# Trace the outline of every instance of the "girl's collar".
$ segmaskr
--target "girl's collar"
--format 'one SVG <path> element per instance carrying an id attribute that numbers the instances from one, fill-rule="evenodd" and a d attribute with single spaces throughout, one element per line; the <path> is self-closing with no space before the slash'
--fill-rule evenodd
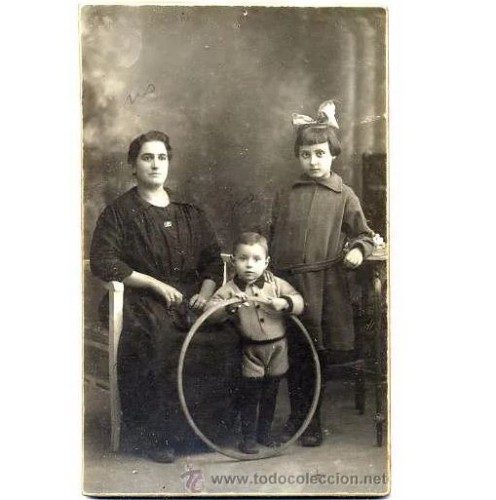
<path id="1" fill-rule="evenodd" d="M 295 184 L 295 185 L 299 184 L 303 184 L 316 183 L 326 187 L 336 192 L 342 192 L 343 188 L 343 182 L 341 177 L 332 171 L 330 177 L 323 179 L 312 179 L 304 173 L 300 178 Z"/>

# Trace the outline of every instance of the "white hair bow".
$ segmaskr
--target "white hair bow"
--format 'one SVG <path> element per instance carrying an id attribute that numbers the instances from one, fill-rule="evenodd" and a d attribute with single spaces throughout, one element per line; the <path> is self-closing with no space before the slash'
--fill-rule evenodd
<path id="1" fill-rule="evenodd" d="M 292 120 L 293 126 L 298 127 L 306 125 L 327 125 L 339 129 L 339 125 L 338 124 L 335 116 L 336 108 L 334 102 L 331 100 L 327 100 L 320 105 L 318 109 L 317 119 L 308 116 L 295 113 L 292 114 Z"/>

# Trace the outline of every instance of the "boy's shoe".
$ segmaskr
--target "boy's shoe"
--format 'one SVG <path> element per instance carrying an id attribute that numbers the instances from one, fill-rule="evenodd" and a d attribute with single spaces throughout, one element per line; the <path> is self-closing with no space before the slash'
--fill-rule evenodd
<path id="1" fill-rule="evenodd" d="M 301 446 L 306 447 L 317 447 L 322 445 L 323 439 L 322 431 L 320 425 L 321 424 L 316 425 L 312 425 L 312 422 L 303 434 L 300 439 Z"/>
<path id="2" fill-rule="evenodd" d="M 251 438 L 247 438 L 249 439 L 245 439 L 240 443 L 239 447 L 240 451 L 246 454 L 256 454 L 260 451 L 255 440 Z"/>

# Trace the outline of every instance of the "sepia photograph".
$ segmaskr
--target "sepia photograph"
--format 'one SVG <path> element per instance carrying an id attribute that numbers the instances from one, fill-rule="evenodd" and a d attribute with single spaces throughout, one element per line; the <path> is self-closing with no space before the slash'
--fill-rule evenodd
<path id="1" fill-rule="evenodd" d="M 384 496 L 390 493 L 390 382 L 388 86 L 388 12 L 384 7 L 137 5 L 80 5 L 79 23 L 82 135 L 83 381 L 83 494 L 96 497 L 197 496 Z"/>
<path id="2" fill-rule="evenodd" d="M 225 0 L 142 2 L 49 0 L 6 3 L 2 9 L 1 50 L 4 76 L 0 81 L 3 163 L 1 268 L 2 272 L 2 497 L 71 500 L 90 498 L 387 498 L 404 500 L 484 498 L 491 495 L 496 438 L 492 394 L 494 375 L 494 287 L 496 268 L 491 262 L 494 216 L 493 156 L 496 73 L 493 68 L 495 2 L 403 1 L 369 2 L 305 0 L 257 0 L 241 5 Z"/>

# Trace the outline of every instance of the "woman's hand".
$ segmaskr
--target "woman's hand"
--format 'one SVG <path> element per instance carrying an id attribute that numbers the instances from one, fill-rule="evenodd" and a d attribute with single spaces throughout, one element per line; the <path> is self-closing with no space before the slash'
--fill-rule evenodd
<path id="1" fill-rule="evenodd" d="M 207 300 L 207 299 L 200 294 L 196 294 L 190 298 L 189 304 L 193 310 L 199 311 L 203 310 L 206 304 Z"/>
<path id="2" fill-rule="evenodd" d="M 183 299 L 183 295 L 177 289 L 158 280 L 148 275 L 134 271 L 128 277 L 123 280 L 125 286 L 130 286 L 136 288 L 144 288 L 151 289 L 165 300 L 168 307 L 179 305 Z"/>
<path id="3" fill-rule="evenodd" d="M 156 280 L 153 287 L 154 291 L 162 297 L 166 302 L 168 307 L 173 307 L 178 305 L 182 302 L 183 298 L 183 294 L 175 288 L 160 281 Z"/>
<path id="4" fill-rule="evenodd" d="M 360 249 L 358 248 L 352 248 L 346 255 L 344 259 L 344 263 L 346 267 L 352 269 L 356 268 L 362 264 L 363 260 L 363 255 Z"/>
<path id="5" fill-rule="evenodd" d="M 216 287 L 216 283 L 212 280 L 207 278 L 202 283 L 200 291 L 196 294 L 191 297 L 189 301 L 189 304 L 193 310 L 198 311 L 203 310 L 207 302 L 215 291 Z"/>

